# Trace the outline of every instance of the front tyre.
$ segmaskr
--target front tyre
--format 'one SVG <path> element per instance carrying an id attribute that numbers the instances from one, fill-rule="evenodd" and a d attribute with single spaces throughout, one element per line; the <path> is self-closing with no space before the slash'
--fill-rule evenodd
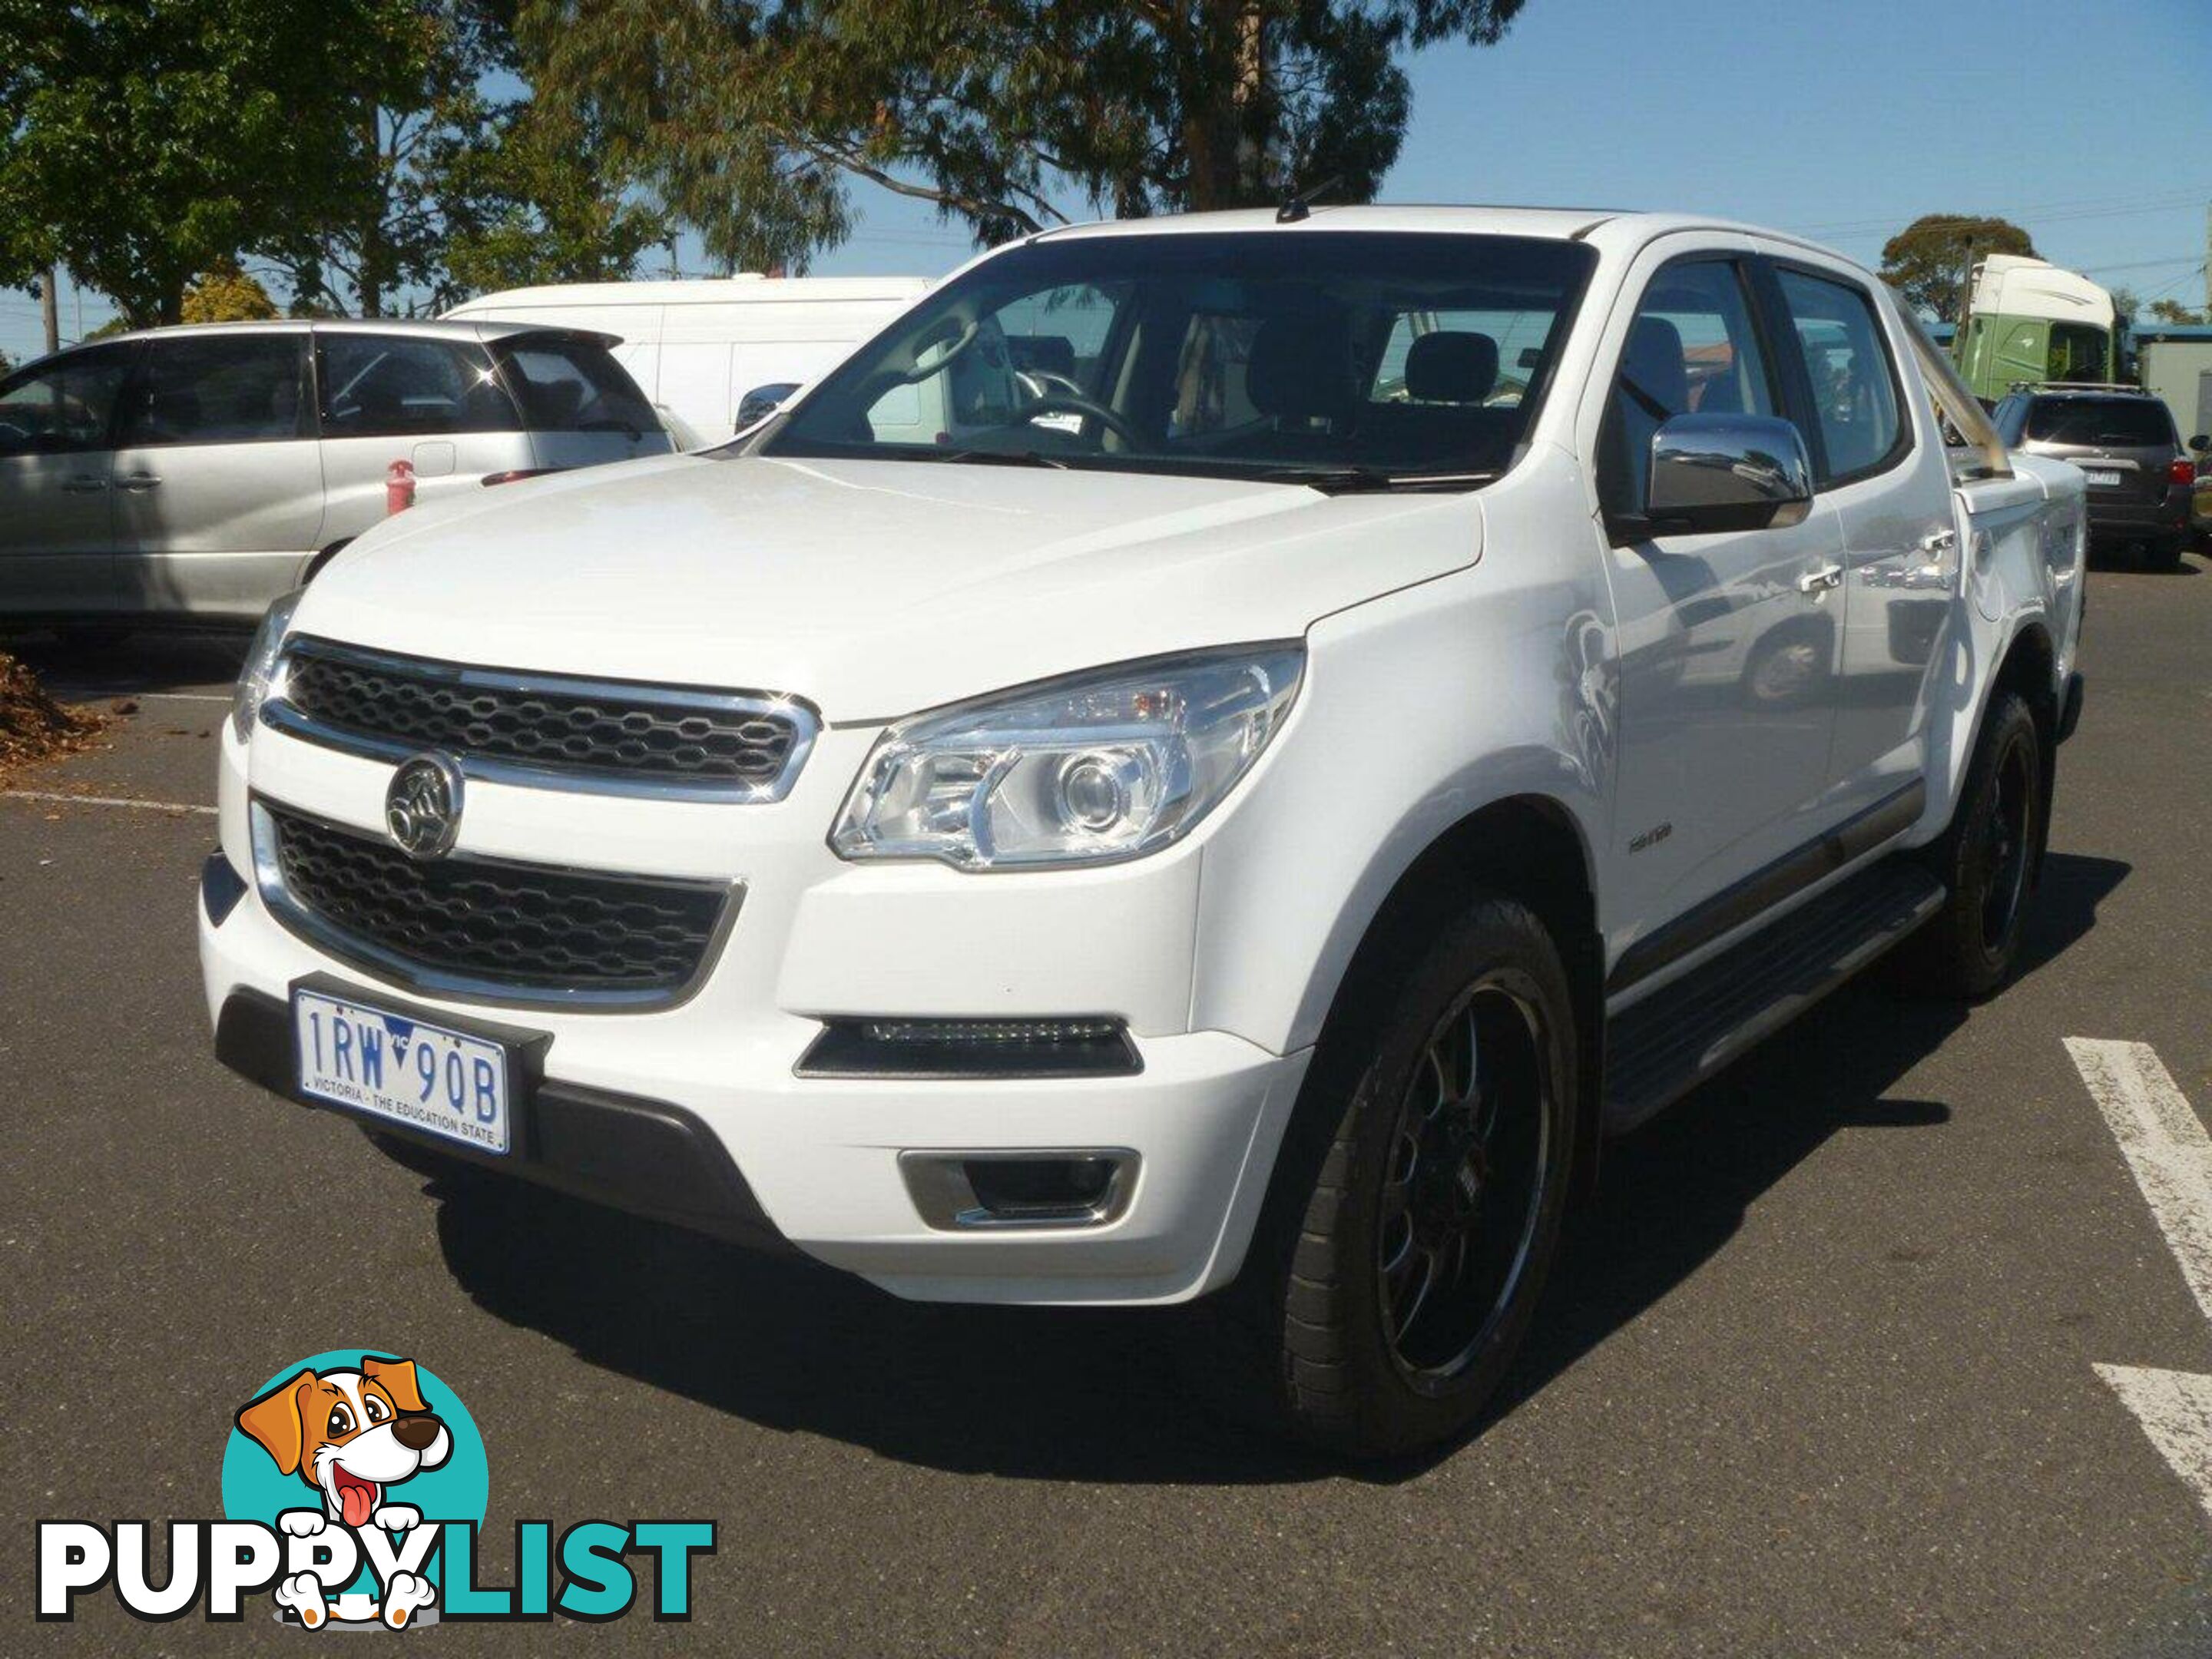
<path id="1" fill-rule="evenodd" d="M 2049 788 L 2047 751 L 2030 707 L 2017 693 L 2001 690 L 1992 696 L 1952 823 L 1926 854 L 1948 895 L 1942 908 L 1899 950 L 1899 966 L 1909 987 L 1927 995 L 1977 1000 L 1993 994 L 2011 976 L 2019 955 L 2028 903 L 2047 836 Z"/>
<path id="2" fill-rule="evenodd" d="M 1276 1420 L 1298 1438 L 1358 1455 L 1402 1455 L 1468 1432 L 1495 1390 L 1530 1321 L 1559 1239 L 1574 1152 L 1577 1047 L 1572 1000 L 1557 947 L 1532 912 L 1510 898 L 1480 896 L 1436 936 L 1369 1030 L 1364 1064 L 1342 1098 L 1304 1103 L 1334 1114 L 1334 1128 L 1310 1194 L 1284 1212 L 1297 1223 L 1256 1239 L 1242 1291 L 1257 1373 L 1245 1381 L 1269 1398 Z"/>

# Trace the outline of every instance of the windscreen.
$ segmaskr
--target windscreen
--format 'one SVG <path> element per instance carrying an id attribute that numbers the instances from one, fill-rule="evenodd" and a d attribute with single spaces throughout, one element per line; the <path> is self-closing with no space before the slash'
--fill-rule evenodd
<path id="1" fill-rule="evenodd" d="M 818 384 L 764 443 L 767 454 L 916 460 L 988 459 L 1048 465 L 1309 480 L 1357 472 L 1370 483 L 1466 486 L 1505 470 L 1524 440 L 1593 263 L 1592 252 L 1575 242 L 1478 235 L 1314 231 L 1277 234 L 1198 233 L 1050 239 L 1004 253 L 932 295 Z"/>
<path id="2" fill-rule="evenodd" d="M 2166 407 L 2151 398 L 2039 398 L 2028 413 L 2027 436 L 2033 441 L 2064 445 L 2178 447 L 2177 437 Z"/>

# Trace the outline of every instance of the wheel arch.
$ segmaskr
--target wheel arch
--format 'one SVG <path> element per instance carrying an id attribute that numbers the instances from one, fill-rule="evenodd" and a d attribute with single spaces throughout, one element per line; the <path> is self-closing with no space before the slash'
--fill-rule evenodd
<path id="1" fill-rule="evenodd" d="M 1537 915 L 1559 950 L 1574 1000 L 1578 1086 L 1577 1189 L 1585 1193 L 1594 1182 L 1602 1093 L 1603 951 L 1598 916 L 1595 856 L 1588 828 L 1564 800 L 1542 793 L 1520 793 L 1489 801 L 1439 830 L 1405 863 L 1370 913 L 1360 921 L 1358 938 L 1327 994 L 1316 1042 L 1316 1055 L 1284 1151 L 1316 1134 L 1305 1121 L 1328 1115 L 1312 1107 L 1335 1096 L 1360 1051 L 1359 1033 L 1379 1012 L 1391 992 L 1394 966 L 1411 959 L 1443 916 L 1462 908 L 1477 891 L 1498 893 L 1522 902 Z"/>

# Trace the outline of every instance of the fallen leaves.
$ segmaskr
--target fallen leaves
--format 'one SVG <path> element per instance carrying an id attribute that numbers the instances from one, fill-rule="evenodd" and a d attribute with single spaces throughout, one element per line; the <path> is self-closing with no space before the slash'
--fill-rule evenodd
<path id="1" fill-rule="evenodd" d="M 23 765 L 90 747 L 108 725 L 108 717 L 93 709 L 61 704 L 48 694 L 28 666 L 0 652 L 0 775 Z M 127 709 L 118 704 L 117 713 L 135 712 L 135 702 Z"/>

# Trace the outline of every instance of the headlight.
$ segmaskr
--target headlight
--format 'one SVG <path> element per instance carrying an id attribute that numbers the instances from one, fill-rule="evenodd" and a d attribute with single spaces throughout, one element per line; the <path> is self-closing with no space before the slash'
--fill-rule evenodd
<path id="1" fill-rule="evenodd" d="M 249 739 L 260 707 L 272 691 L 275 666 L 294 613 L 304 589 L 295 589 L 271 602 L 254 635 L 234 689 L 231 720 L 234 732 L 241 742 Z"/>
<path id="2" fill-rule="evenodd" d="M 833 849 L 847 859 L 930 857 L 975 870 L 1099 862 L 1139 856 L 1180 838 L 1224 798 L 1257 757 L 1287 714 L 1303 677 L 1304 648 L 1295 641 L 1187 655 L 1110 668 L 915 717 L 894 726 L 877 742 L 831 836 Z"/>

